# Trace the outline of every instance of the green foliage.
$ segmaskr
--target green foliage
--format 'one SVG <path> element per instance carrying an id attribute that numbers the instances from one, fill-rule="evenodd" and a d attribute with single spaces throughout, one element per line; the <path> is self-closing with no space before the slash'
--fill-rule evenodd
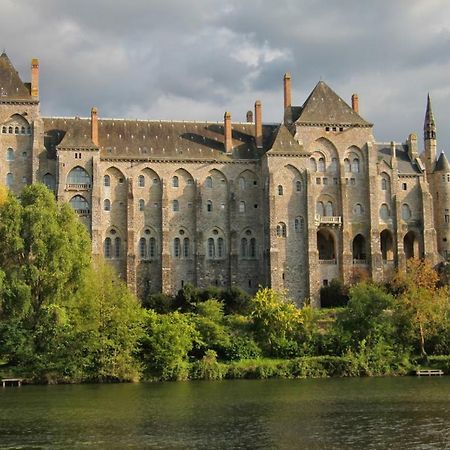
<path id="1" fill-rule="evenodd" d="M 226 365 L 217 361 L 217 353 L 213 350 L 207 350 L 205 354 L 201 360 L 197 361 L 192 365 L 191 370 L 191 379 L 214 380 L 220 380 L 224 378 L 226 374 L 228 369 Z"/>
<path id="2" fill-rule="evenodd" d="M 156 293 L 148 295 L 142 302 L 142 306 L 147 309 L 152 309 L 160 314 L 167 314 L 175 309 L 173 296 L 172 296 L 162 293 Z"/>
<path id="3" fill-rule="evenodd" d="M 200 337 L 192 321 L 190 316 L 176 312 L 163 315 L 159 315 L 153 311 L 146 311 L 144 322 L 144 334 L 141 345 L 141 358 L 143 362 L 146 375 L 152 378 L 164 380 L 180 380 L 187 379 L 189 370 L 187 354 L 192 350 L 195 343 L 199 341 Z"/>
<path id="4" fill-rule="evenodd" d="M 322 308 L 331 308 L 345 306 L 348 301 L 348 290 L 344 284 L 338 279 L 332 279 L 330 283 L 326 286 L 322 286 L 320 290 L 320 300 Z"/>

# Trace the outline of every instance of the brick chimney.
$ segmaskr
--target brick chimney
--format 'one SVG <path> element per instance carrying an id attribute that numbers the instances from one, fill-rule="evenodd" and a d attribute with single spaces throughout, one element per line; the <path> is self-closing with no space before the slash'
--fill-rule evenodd
<path id="1" fill-rule="evenodd" d="M 247 123 L 253 123 L 253 113 L 250 109 L 248 112 L 247 110 L 246 117 Z"/>
<path id="2" fill-rule="evenodd" d="M 97 109 L 96 107 L 92 107 L 91 112 L 91 139 L 93 143 L 97 146 L 99 145 L 98 136 L 98 116 Z"/>
<path id="3" fill-rule="evenodd" d="M 34 58 L 33 57 L 31 64 L 31 94 L 32 98 L 37 99 L 39 98 L 39 63 L 38 59 Z"/>
<path id="4" fill-rule="evenodd" d="M 227 153 L 231 153 L 233 148 L 232 137 L 231 117 L 231 113 L 229 112 L 225 112 L 224 117 L 224 142 L 225 152 Z"/>
<path id="5" fill-rule="evenodd" d="M 285 109 L 291 106 L 292 102 L 291 97 L 291 74 L 289 73 L 285 73 L 284 78 L 284 109 Z"/>
<path id="6" fill-rule="evenodd" d="M 255 139 L 257 147 L 260 148 L 262 147 L 262 118 L 261 103 L 258 99 L 255 103 Z"/>
<path id="7" fill-rule="evenodd" d="M 359 99 L 358 94 L 354 93 L 351 98 L 352 104 L 352 108 L 355 112 L 359 114 Z"/>

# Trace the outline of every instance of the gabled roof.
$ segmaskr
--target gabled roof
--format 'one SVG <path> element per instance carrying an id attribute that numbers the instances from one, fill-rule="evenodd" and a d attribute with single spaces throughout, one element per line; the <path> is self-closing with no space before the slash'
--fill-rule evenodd
<path id="1" fill-rule="evenodd" d="M 31 100 L 32 98 L 29 91 L 21 80 L 17 72 L 5 52 L 0 55 L 0 100 L 5 99 L 22 99 Z"/>
<path id="2" fill-rule="evenodd" d="M 442 152 L 439 157 L 434 169 L 434 172 L 446 172 L 444 173 L 450 172 L 450 165 L 444 152 Z"/>
<path id="3" fill-rule="evenodd" d="M 88 124 L 84 119 L 83 121 L 79 118 L 75 118 L 72 122 L 72 126 L 68 129 L 63 138 L 57 147 L 63 149 L 92 149 L 99 148 L 92 141 L 90 134 L 90 121 Z"/>
<path id="4" fill-rule="evenodd" d="M 304 153 L 303 148 L 293 136 L 285 125 L 281 124 L 278 128 L 275 133 L 275 137 L 271 146 L 270 150 L 268 150 L 267 154 L 276 153 L 293 153 L 291 152 L 300 153 Z"/>
<path id="5" fill-rule="evenodd" d="M 320 81 L 315 87 L 305 102 L 296 122 L 298 124 L 348 125 L 367 127 L 373 126 L 366 121 L 357 113 L 323 81 Z"/>
<path id="6" fill-rule="evenodd" d="M 395 144 L 395 149 L 396 161 L 399 174 L 409 175 L 418 174 L 422 172 L 421 168 L 420 168 L 417 163 L 415 159 L 413 162 L 409 156 L 408 150 L 408 146 L 405 144 Z M 376 150 L 378 155 L 378 159 L 385 162 L 391 168 L 392 150 L 390 144 L 380 143 L 375 143 L 374 147 Z"/>

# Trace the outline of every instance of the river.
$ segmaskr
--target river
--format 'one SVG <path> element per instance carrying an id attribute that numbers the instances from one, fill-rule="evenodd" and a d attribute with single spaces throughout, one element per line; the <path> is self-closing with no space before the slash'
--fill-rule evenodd
<path id="1" fill-rule="evenodd" d="M 397 448 L 450 448 L 450 377 L 423 378 L 405 377 L 401 378 L 378 378 L 283 380 L 238 380 L 234 381 L 139 384 L 30 386 L 0 389 L 0 448 L 104 449 L 149 448 L 186 449 L 250 449 Z"/>

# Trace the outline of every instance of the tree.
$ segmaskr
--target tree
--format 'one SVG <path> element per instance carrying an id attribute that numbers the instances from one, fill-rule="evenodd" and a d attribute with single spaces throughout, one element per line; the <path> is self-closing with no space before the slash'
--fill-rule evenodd
<path id="1" fill-rule="evenodd" d="M 434 331 L 448 315 L 449 305 L 448 299 L 449 297 L 447 287 L 438 288 L 439 276 L 427 260 L 410 259 L 407 263 L 406 271 L 397 273 L 392 283 L 392 287 L 398 294 L 398 300 L 396 311 L 396 317 L 403 335 L 407 340 L 409 334 L 414 336 L 419 348 L 421 355 L 427 356 L 426 347 L 428 338 L 434 334 Z"/>

